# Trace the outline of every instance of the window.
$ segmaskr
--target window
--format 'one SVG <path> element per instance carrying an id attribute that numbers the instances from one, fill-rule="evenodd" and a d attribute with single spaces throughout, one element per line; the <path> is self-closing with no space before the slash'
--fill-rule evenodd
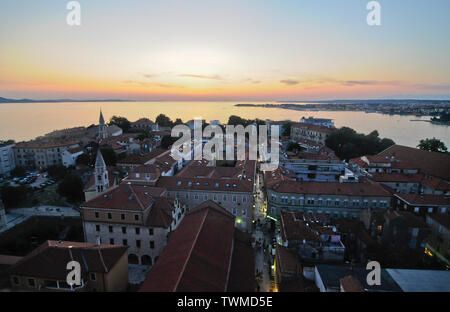
<path id="1" fill-rule="evenodd" d="M 217 201 L 217 196 L 215 193 L 213 196 L 213 200 L 216 201 Z"/>
<path id="2" fill-rule="evenodd" d="M 224 201 L 228 200 L 227 199 L 226 195 L 223 195 L 223 199 L 222 197 L 223 201 Z"/>
<path id="3" fill-rule="evenodd" d="M 121 220 L 125 220 L 125 214 L 121 214 Z"/>
<path id="4" fill-rule="evenodd" d="M 136 240 L 136 247 L 139 248 L 141 247 L 141 241 L 140 240 Z"/>
<path id="5" fill-rule="evenodd" d="M 246 216 L 246 209 L 242 209 L 242 215 L 245 216 Z"/>
<path id="6" fill-rule="evenodd" d="M 149 243 L 150 247 L 150 249 L 154 249 L 155 248 L 155 244 L 154 241 L 150 241 Z"/>
<path id="7" fill-rule="evenodd" d="M 428 208 L 428 213 L 432 213 L 433 212 L 433 208 L 431 207 Z"/>
<path id="8" fill-rule="evenodd" d="M 246 196 L 243 196 L 242 198 L 242 202 L 245 203 L 246 203 L 247 199 Z"/>
<path id="9" fill-rule="evenodd" d="M 238 209 L 234 208 L 232 210 L 233 215 L 236 215 L 237 214 L 237 210 Z"/>
<path id="10" fill-rule="evenodd" d="M 113 245 L 114 245 L 114 239 L 111 238 L 110 240 L 110 244 Z"/>
<path id="11" fill-rule="evenodd" d="M 149 228 L 149 235 L 154 235 L 154 230 L 151 228 Z"/>
<path id="12" fill-rule="evenodd" d="M 99 218 L 99 213 L 97 212 L 95 212 L 95 218 Z"/>
<path id="13" fill-rule="evenodd" d="M 123 245 L 126 246 L 128 245 L 127 239 L 123 239 Z"/>
<path id="14" fill-rule="evenodd" d="M 99 232 L 100 232 L 100 225 L 96 225 L 96 231 Z"/>
<path id="15" fill-rule="evenodd" d="M 414 210 L 414 212 L 418 213 L 419 211 L 419 207 L 415 207 Z"/>
<path id="16" fill-rule="evenodd" d="M 127 227 L 122 227 L 122 233 L 125 234 L 127 233 L 126 228 Z"/>
<path id="17" fill-rule="evenodd" d="M 137 214 L 134 215 L 135 221 L 138 221 L 139 219 L 139 215 Z"/>
<path id="18" fill-rule="evenodd" d="M 28 281 L 28 286 L 33 287 L 35 287 L 35 279 L 31 278 L 29 278 Z"/>
<path id="19" fill-rule="evenodd" d="M 232 196 L 232 201 L 235 202 L 237 201 L 237 196 L 235 195 Z"/>
<path id="20" fill-rule="evenodd" d="M 96 274 L 94 273 L 90 273 L 90 280 L 92 281 L 96 281 Z"/>
<path id="21" fill-rule="evenodd" d="M 112 214 L 110 213 L 108 213 L 108 219 L 112 219 Z"/>
<path id="22" fill-rule="evenodd" d="M 113 226 L 109 226 L 109 233 L 112 233 L 113 231 Z"/>
<path id="23" fill-rule="evenodd" d="M 135 230 L 136 234 L 139 235 L 140 233 L 140 228 L 136 227 Z"/>
<path id="24" fill-rule="evenodd" d="M 194 197 L 195 200 L 198 200 L 199 196 L 198 198 L 198 194 L 195 194 Z"/>
<path id="25" fill-rule="evenodd" d="M 20 282 L 18 277 L 16 276 L 14 276 L 13 279 L 13 284 L 15 285 L 19 285 Z"/>
<path id="26" fill-rule="evenodd" d="M 205 201 L 208 200 L 208 195 L 206 194 L 205 193 L 204 198 Z"/>

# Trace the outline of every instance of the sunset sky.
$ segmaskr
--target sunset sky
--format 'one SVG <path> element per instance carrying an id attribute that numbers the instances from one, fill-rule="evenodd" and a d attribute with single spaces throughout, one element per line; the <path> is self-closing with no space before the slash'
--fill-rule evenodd
<path id="1" fill-rule="evenodd" d="M 131 0 L 81 0 L 81 26 L 67 26 L 66 0 L 0 0 L 0 96 L 10 98 L 54 99 L 58 98 L 89 99 L 115 98 L 137 100 L 231 100 L 264 101 L 287 100 L 391 98 L 425 98 L 450 99 L 450 0 L 381 0 L 381 26 L 368 26 L 366 20 L 368 0 L 225 0 L 163 0 L 153 1 Z"/>

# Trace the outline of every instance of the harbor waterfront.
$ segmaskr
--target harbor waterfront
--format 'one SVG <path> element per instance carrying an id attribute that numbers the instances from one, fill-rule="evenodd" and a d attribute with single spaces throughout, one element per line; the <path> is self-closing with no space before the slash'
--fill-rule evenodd
<path id="1" fill-rule="evenodd" d="M 380 137 L 390 138 L 398 144 L 414 147 L 419 143 L 420 139 L 435 137 L 443 141 L 446 145 L 450 147 L 450 127 L 443 125 L 437 125 L 426 121 L 431 118 L 425 117 L 392 115 L 354 111 L 297 111 L 274 108 L 246 107 L 236 107 L 237 101 L 223 102 L 198 102 L 77 102 L 43 103 L 0 104 L 0 139 L 13 139 L 17 141 L 29 140 L 55 130 L 79 126 L 88 126 L 96 123 L 95 117 L 101 107 L 107 119 L 114 115 L 125 117 L 131 121 L 144 117 L 155 119 L 158 114 L 163 113 L 173 119 L 180 118 L 185 122 L 196 117 L 200 117 L 206 121 L 215 120 L 226 123 L 230 114 L 250 119 L 257 118 L 262 119 L 299 121 L 303 117 L 332 118 L 336 127 L 348 126 L 359 132 L 367 134 L 374 130 L 378 130 Z"/>

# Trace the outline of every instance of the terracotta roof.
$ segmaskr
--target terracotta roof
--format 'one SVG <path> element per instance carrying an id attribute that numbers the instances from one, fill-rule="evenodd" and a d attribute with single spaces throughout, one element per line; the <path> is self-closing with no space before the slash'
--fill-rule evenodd
<path id="1" fill-rule="evenodd" d="M 123 159 L 117 161 L 117 164 L 134 164 L 138 165 L 140 164 L 142 165 L 150 161 L 160 155 L 166 152 L 170 152 L 168 150 L 160 149 L 156 149 L 146 154 L 132 154 Z"/>
<path id="2" fill-rule="evenodd" d="M 12 256 L 8 255 L 0 255 L 0 265 L 13 265 L 15 264 L 23 258 L 23 257 Z"/>
<path id="3" fill-rule="evenodd" d="M 170 292 L 175 291 L 215 291 L 222 292 L 227 290 L 227 284 L 232 256 L 234 229 L 234 218 L 224 208 L 218 209 L 211 206 L 205 206 L 186 215 L 177 228 L 171 235 L 167 244 L 141 287 L 140 291 Z"/>
<path id="4" fill-rule="evenodd" d="M 108 245 L 104 244 L 98 245 L 91 243 L 47 241 L 26 256 L 10 268 L 10 274 L 16 275 L 50 279 L 55 280 L 66 280 L 67 274 L 66 264 L 70 261 L 74 260 L 79 262 L 83 273 L 89 272 L 106 273 L 110 271 L 126 251 L 128 247 L 117 245 Z"/>
<path id="5" fill-rule="evenodd" d="M 255 269 L 254 250 L 251 246 L 251 235 L 241 231 L 237 228 L 235 228 L 233 252 L 228 282 L 227 292 L 251 292 L 255 291 L 256 284 L 254 276 Z"/>
<path id="6" fill-rule="evenodd" d="M 143 211 L 150 207 L 154 202 L 154 198 L 150 195 L 146 186 L 141 186 L 125 184 L 121 184 L 116 186 L 94 198 L 82 204 L 81 208 L 92 208 L 115 209 L 124 210 Z"/>
<path id="7" fill-rule="evenodd" d="M 295 182 L 289 181 L 283 181 L 270 187 L 276 192 L 283 193 L 311 194 L 324 195 L 339 195 L 362 196 L 379 196 L 390 197 L 389 193 L 377 183 L 359 182 L 346 183 L 334 182 L 322 182 L 300 181 Z"/>
<path id="8" fill-rule="evenodd" d="M 82 152 L 83 150 L 83 148 L 81 147 L 75 147 L 77 148 L 68 149 L 67 151 L 72 154 L 79 153 L 77 152 Z"/>
<path id="9" fill-rule="evenodd" d="M 15 149 L 20 148 L 50 148 L 63 147 L 75 145 L 78 145 L 78 142 L 74 141 L 56 142 L 46 142 L 28 141 L 30 142 L 25 142 L 17 143 L 14 147 Z"/>
<path id="10" fill-rule="evenodd" d="M 408 163 L 420 169 L 421 172 L 442 178 L 445 180 L 450 181 L 450 155 L 442 153 L 435 152 L 431 152 L 414 148 L 404 146 L 400 145 L 394 145 L 379 153 L 379 155 L 384 156 L 394 156 L 394 158 Z"/>
<path id="11" fill-rule="evenodd" d="M 450 198 L 443 195 L 420 194 L 396 194 L 394 195 L 407 203 L 411 205 L 420 206 L 446 206 L 450 205 Z"/>
<path id="12" fill-rule="evenodd" d="M 372 178 L 374 181 L 381 182 L 403 182 L 414 183 L 414 182 L 418 183 L 422 181 L 423 177 L 422 175 L 418 174 L 413 174 L 391 173 L 371 173 Z"/>
<path id="13" fill-rule="evenodd" d="M 187 178 L 175 176 L 161 176 L 157 182 L 156 186 L 164 188 L 177 190 L 178 189 L 182 190 L 186 189 L 193 190 L 226 191 L 233 192 L 253 192 L 253 182 L 246 179 L 222 179 L 218 178 L 214 179 L 210 178 Z"/>
<path id="14" fill-rule="evenodd" d="M 277 244 L 276 249 L 277 264 L 281 274 L 298 275 L 303 275 L 303 269 L 301 264 L 298 258 L 285 247 Z"/>
<path id="15" fill-rule="evenodd" d="M 303 123 L 294 123 L 296 124 L 292 124 L 291 127 L 296 128 L 305 129 L 313 131 L 328 133 L 331 133 L 336 131 L 338 129 L 333 128 L 330 128 L 323 126 L 313 124 Z"/>
<path id="16" fill-rule="evenodd" d="M 344 292 L 364 292 L 364 289 L 362 285 L 359 281 L 358 279 L 351 275 L 349 275 L 345 277 L 340 279 L 341 288 L 342 287 Z"/>
<path id="17" fill-rule="evenodd" d="M 304 216 L 285 210 L 281 210 L 281 216 L 280 220 L 281 230 L 281 234 L 284 241 L 288 241 L 292 240 L 299 241 L 316 242 L 320 242 L 320 238 L 311 228 L 307 226 L 306 222 L 304 222 L 302 218 Z"/>

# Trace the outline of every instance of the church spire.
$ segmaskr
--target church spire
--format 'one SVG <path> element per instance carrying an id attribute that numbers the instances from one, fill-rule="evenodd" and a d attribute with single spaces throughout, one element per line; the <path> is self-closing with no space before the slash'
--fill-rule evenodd
<path id="1" fill-rule="evenodd" d="M 99 123 L 100 125 L 104 125 L 105 124 L 103 115 L 101 110 L 100 108 L 100 112 Z"/>
<path id="2" fill-rule="evenodd" d="M 109 188 L 109 181 L 107 168 L 105 162 L 101 153 L 100 148 L 97 152 L 97 155 L 95 165 L 95 181 L 96 191 L 97 193 L 101 193 L 105 191 Z"/>
<path id="3" fill-rule="evenodd" d="M 104 118 L 101 110 L 100 109 L 99 126 L 98 130 L 99 128 L 98 138 L 101 139 L 106 139 L 108 136 L 107 132 L 107 128 L 105 124 Z"/>

